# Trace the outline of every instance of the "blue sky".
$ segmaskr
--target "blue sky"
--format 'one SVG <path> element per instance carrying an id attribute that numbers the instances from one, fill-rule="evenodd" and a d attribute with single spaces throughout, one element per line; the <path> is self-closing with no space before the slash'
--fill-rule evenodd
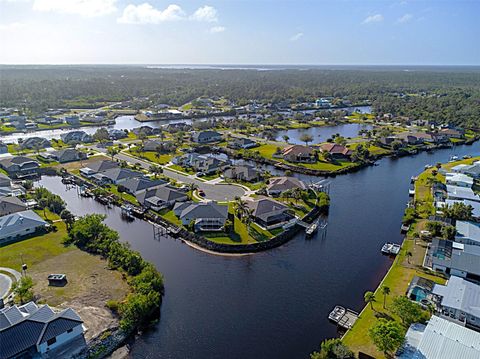
<path id="1" fill-rule="evenodd" d="M 480 65 L 480 0 L 392 1 L 326 1 L 227 0 L 219 1 L 173 0 L 0 0 L 0 63 L 77 64 L 91 63 L 97 64 L 303 64 Z"/>

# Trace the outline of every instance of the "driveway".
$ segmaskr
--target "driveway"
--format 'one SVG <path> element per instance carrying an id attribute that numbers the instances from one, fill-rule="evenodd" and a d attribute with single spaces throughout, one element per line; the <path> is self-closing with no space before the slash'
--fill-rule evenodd
<path id="1" fill-rule="evenodd" d="M 1 273 L 0 274 L 0 298 L 5 298 L 8 294 L 10 292 L 11 288 L 13 282 L 11 277 L 8 275 Z M 14 277 L 16 281 L 20 280 L 21 276 L 21 274 L 17 271 L 10 268 L 2 267 L 0 267 L 0 271 L 2 272 L 6 272 L 10 274 Z"/>
<path id="2" fill-rule="evenodd" d="M 237 197 L 241 197 L 245 195 L 246 191 L 242 187 L 230 184 L 218 184 L 206 183 L 191 175 L 185 175 L 171 170 L 163 166 L 164 175 L 179 182 L 188 184 L 193 183 L 200 189 L 202 189 L 205 193 L 205 199 L 208 199 L 216 201 L 229 201 L 233 200 Z M 152 163 L 144 160 L 132 157 L 123 153 L 119 153 L 114 157 L 120 160 L 124 160 L 130 163 L 137 163 L 148 171 Z"/>

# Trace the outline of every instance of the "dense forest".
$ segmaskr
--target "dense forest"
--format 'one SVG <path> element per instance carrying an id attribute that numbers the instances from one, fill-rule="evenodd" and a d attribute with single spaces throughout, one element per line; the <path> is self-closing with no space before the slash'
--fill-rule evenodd
<path id="1" fill-rule="evenodd" d="M 331 69 L 322 68 L 274 69 L 265 72 L 251 69 L 165 69 L 136 66 L 1 66 L 0 71 L 0 107 L 16 107 L 27 108 L 36 112 L 55 107 L 72 107 L 79 102 L 96 103 L 128 100 L 137 97 L 148 96 L 156 102 L 179 106 L 200 96 L 223 96 L 241 104 L 253 99 L 271 102 L 287 100 L 298 102 L 309 101 L 328 96 L 347 98 L 354 103 L 370 100 L 377 114 L 387 113 L 460 124 L 475 128 L 480 117 L 480 70 L 476 68 L 414 68 L 407 71 L 399 68 L 353 68 Z"/>

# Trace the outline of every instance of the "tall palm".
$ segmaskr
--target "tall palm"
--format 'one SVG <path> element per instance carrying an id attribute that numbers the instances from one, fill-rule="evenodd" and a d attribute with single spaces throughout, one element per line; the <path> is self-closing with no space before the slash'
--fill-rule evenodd
<path id="1" fill-rule="evenodd" d="M 407 261 L 409 265 L 410 263 L 410 259 L 413 255 L 412 252 L 408 251 L 407 250 L 406 257 L 407 255 Z"/>
<path id="2" fill-rule="evenodd" d="M 373 303 L 376 302 L 375 295 L 373 292 L 369 291 L 366 291 L 364 295 L 364 300 L 366 304 L 370 304 L 371 309 L 374 310 Z"/>
<path id="3" fill-rule="evenodd" d="M 236 197 L 233 205 L 234 207 L 235 216 L 241 220 L 245 217 L 246 212 L 248 211 L 248 206 L 247 208 L 246 202 L 239 197 Z"/>
<path id="4" fill-rule="evenodd" d="M 384 297 L 383 303 L 383 307 L 385 310 L 386 306 L 386 298 L 390 293 L 391 291 L 389 287 L 387 286 L 383 286 L 381 290 Z"/>

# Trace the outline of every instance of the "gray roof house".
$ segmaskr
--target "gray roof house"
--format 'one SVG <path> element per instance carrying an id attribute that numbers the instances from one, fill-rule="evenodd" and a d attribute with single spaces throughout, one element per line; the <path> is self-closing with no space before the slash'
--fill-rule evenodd
<path id="1" fill-rule="evenodd" d="M 0 217 L 0 244 L 5 243 L 19 239 L 23 237 L 34 233 L 38 230 L 45 227 L 48 224 L 32 210 L 25 210 L 27 211 L 17 212 Z"/>
<path id="2" fill-rule="evenodd" d="M 456 230 L 455 241 L 461 243 L 472 245 L 476 245 L 480 246 L 480 224 L 468 221 L 456 220 Z"/>
<path id="3" fill-rule="evenodd" d="M 480 246 L 460 243 L 434 238 L 427 251 L 424 262 L 424 266 L 433 270 L 441 272 L 448 275 L 452 275 L 468 279 L 476 279 L 480 278 Z"/>
<path id="4" fill-rule="evenodd" d="M 50 141 L 44 138 L 40 137 L 29 137 L 31 138 L 26 138 L 20 145 L 21 148 L 26 149 L 39 149 L 44 148 L 51 147 L 51 145 Z"/>
<path id="5" fill-rule="evenodd" d="M 283 204 L 268 198 L 263 198 L 253 201 L 246 201 L 246 205 L 251 211 L 253 217 L 256 223 L 262 227 L 267 229 L 271 229 L 281 227 L 294 217 L 291 215 L 289 207 Z"/>
<path id="6" fill-rule="evenodd" d="M 27 209 L 27 205 L 19 199 L 16 197 L 8 196 L 10 197 L 0 197 L 0 216 L 3 216 L 14 213 L 19 212 L 25 211 Z"/>
<path id="7" fill-rule="evenodd" d="M 2 173 L 0 173 L 0 187 L 10 187 L 11 185 L 11 179 L 6 175 Z"/>
<path id="8" fill-rule="evenodd" d="M 146 191 L 144 190 L 155 188 L 159 186 L 165 185 L 169 182 L 162 180 L 151 180 L 147 178 L 143 177 L 136 177 L 132 178 L 129 178 L 121 184 L 126 188 L 127 192 L 133 195 L 136 195 L 140 193 Z"/>
<path id="9" fill-rule="evenodd" d="M 222 140 L 222 135 L 216 131 L 212 131 L 208 130 L 209 131 L 194 132 L 192 135 L 192 141 L 200 144 L 205 143 L 217 142 Z"/>
<path id="10" fill-rule="evenodd" d="M 182 202 L 187 201 L 188 197 L 186 193 L 167 186 L 162 186 L 152 189 L 148 189 L 142 192 L 136 196 L 137 199 L 144 207 L 153 209 L 154 210 L 158 210 L 166 207 L 170 207 L 178 202 Z"/>
<path id="11" fill-rule="evenodd" d="M 187 202 L 182 203 L 177 203 L 174 208 L 175 215 L 181 220 L 183 225 L 187 226 L 194 220 L 194 232 L 205 231 L 222 231 L 228 216 L 228 206 L 224 205 L 220 205 L 214 202 L 203 203 Z"/>
<path id="12" fill-rule="evenodd" d="M 227 147 L 235 149 L 247 149 L 252 148 L 258 146 L 258 144 L 254 141 L 248 138 L 241 137 L 243 138 L 236 138 L 232 141 L 227 144 Z"/>
<path id="13" fill-rule="evenodd" d="M 82 131 L 78 130 L 79 131 L 69 131 L 71 132 L 61 134 L 60 136 L 63 142 L 67 144 L 80 143 L 88 143 L 93 141 L 93 137 L 85 132 L 86 131 Z"/>
<path id="14" fill-rule="evenodd" d="M 221 169 L 230 164 L 230 161 L 226 161 L 207 155 L 201 155 L 197 153 L 189 153 L 184 155 L 176 157 L 172 160 L 173 163 L 178 164 L 185 167 L 190 167 L 199 172 L 202 172 L 206 174 L 211 174 L 216 172 Z"/>
<path id="15" fill-rule="evenodd" d="M 50 157 L 57 161 L 61 163 L 63 163 L 82 160 L 87 158 L 87 157 L 86 153 L 77 150 L 72 148 L 66 148 L 68 149 L 64 149 L 52 152 L 50 155 Z"/>
<path id="16" fill-rule="evenodd" d="M 0 173 L 0 196 L 18 196 L 25 193 L 25 190 L 21 185 L 17 184 L 13 184 L 10 178 L 6 175 L 2 173 Z"/>
<path id="17" fill-rule="evenodd" d="M 432 292 L 434 300 L 437 305 L 437 309 L 444 315 L 457 320 L 463 325 L 471 326 L 480 329 L 480 286 L 459 277 L 451 276 L 446 285 L 435 284 Z"/>
<path id="18" fill-rule="evenodd" d="M 3 154 L 8 153 L 8 148 L 7 144 L 6 144 L 2 142 L 0 142 L 0 154 Z"/>
<path id="19" fill-rule="evenodd" d="M 0 309 L 0 359 L 41 357 L 67 345 L 71 345 L 73 339 L 83 338 L 84 331 L 83 322 L 76 312 L 70 308 L 65 309 L 59 312 L 55 312 L 47 305 L 39 306 L 32 301 L 24 305 L 7 307 Z"/>
<path id="20" fill-rule="evenodd" d="M 404 345 L 399 351 L 395 357 L 398 359 L 454 359 L 478 359 L 480 356 L 480 334 L 446 319 L 433 315 L 426 325 L 415 323 L 411 325 L 406 334 Z"/>
<path id="21" fill-rule="evenodd" d="M 144 175 L 143 173 L 124 168 L 112 168 L 102 172 L 100 173 L 112 181 L 112 183 L 117 185 L 122 184 L 129 179 L 143 177 Z"/>
<path id="22" fill-rule="evenodd" d="M 245 165 L 237 165 L 227 169 L 224 171 L 223 176 L 226 178 L 232 179 L 249 182 L 256 182 L 261 179 L 261 175 L 259 171 L 253 167 Z"/>
<path id="23" fill-rule="evenodd" d="M 19 178 L 21 177 L 25 177 L 36 174 L 39 167 L 39 163 L 33 159 L 23 156 L 14 156 L 16 157 L 7 158 L 0 161 L 0 167 L 6 171 L 10 177 L 15 177 Z"/>
<path id="24" fill-rule="evenodd" d="M 267 193 L 270 195 L 277 195 L 285 191 L 290 190 L 294 188 L 299 188 L 303 190 L 307 189 L 306 185 L 300 180 L 294 177 L 275 177 L 270 179 L 267 188 Z"/>
<path id="25" fill-rule="evenodd" d="M 158 152 L 166 152 L 171 150 L 174 146 L 173 142 L 168 142 L 157 140 L 146 140 L 143 146 L 143 150 L 145 151 Z"/>
<path id="26" fill-rule="evenodd" d="M 80 169 L 80 173 L 86 177 L 89 177 L 97 173 L 106 171 L 107 170 L 114 168 L 118 168 L 119 164 L 116 162 L 108 160 L 97 160 L 99 161 L 92 162 L 90 163 L 86 166 Z"/>

